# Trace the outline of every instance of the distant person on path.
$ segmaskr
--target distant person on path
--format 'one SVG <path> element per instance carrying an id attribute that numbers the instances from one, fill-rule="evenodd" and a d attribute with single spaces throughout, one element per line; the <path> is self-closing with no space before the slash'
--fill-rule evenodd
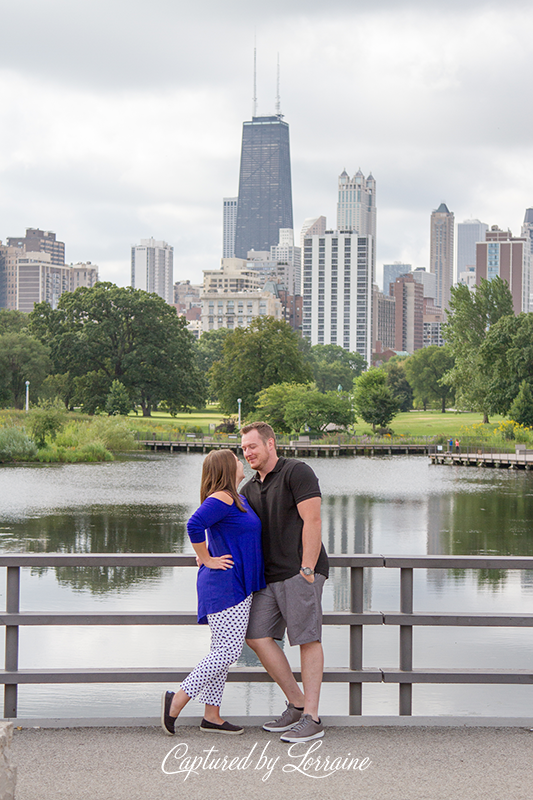
<path id="1" fill-rule="evenodd" d="M 449 448 L 449 452 L 452 453 L 453 451 L 453 447 L 454 443 L 453 438 L 450 438 L 449 443 L 448 441 Z"/>
<path id="2" fill-rule="evenodd" d="M 455 447 L 456 453 L 460 453 L 460 440 L 457 438 L 456 437 L 455 443 Z"/>
<path id="3" fill-rule="evenodd" d="M 164 732 L 169 735 L 175 734 L 175 721 L 187 703 L 194 697 L 205 704 L 205 713 L 200 727 L 202 731 L 227 734 L 242 734 L 245 729 L 223 720 L 220 715 L 220 707 L 229 666 L 235 662 L 241 654 L 247 628 L 253 593 L 265 587 L 260 520 L 237 489 L 244 476 L 243 463 L 229 450 L 214 450 L 208 454 L 203 463 L 200 497 L 201 505 L 188 521 L 187 530 L 198 560 L 201 564 L 197 580 L 198 604 L 198 623 L 209 624 L 211 632 L 211 651 L 186 678 L 177 692 L 166 691 L 162 697 L 161 724 Z"/>
<path id="4" fill-rule="evenodd" d="M 277 457 L 274 431 L 265 422 L 255 422 L 242 428 L 242 447 L 244 456 L 256 474 L 242 489 L 242 493 L 261 519 L 266 588 L 254 594 L 246 642 L 256 653 L 267 671 L 280 687 L 287 698 L 287 708 L 278 719 L 265 723 L 263 730 L 282 733 L 281 740 L 287 742 L 304 742 L 324 736 L 324 728 L 317 712 L 323 673 L 323 652 L 321 642 L 322 611 L 321 602 L 323 586 L 328 576 L 328 559 L 321 540 L 321 495 L 318 480 L 312 469 L 300 460 Z M 286 629 L 290 645 L 300 645 L 303 693 L 298 685 L 285 655 L 276 642 L 283 638 Z"/>

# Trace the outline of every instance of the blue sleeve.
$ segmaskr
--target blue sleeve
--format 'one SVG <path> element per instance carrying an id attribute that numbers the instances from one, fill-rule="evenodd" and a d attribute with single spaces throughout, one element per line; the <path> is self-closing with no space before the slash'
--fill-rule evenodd
<path id="1" fill-rule="evenodd" d="M 205 530 L 225 518 L 233 506 L 222 501 L 212 497 L 208 497 L 190 518 L 187 523 L 187 532 L 192 543 L 199 543 L 206 540 Z"/>

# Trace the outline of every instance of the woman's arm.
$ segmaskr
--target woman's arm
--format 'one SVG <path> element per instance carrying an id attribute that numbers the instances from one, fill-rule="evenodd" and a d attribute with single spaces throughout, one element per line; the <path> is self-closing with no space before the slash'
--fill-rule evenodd
<path id="1" fill-rule="evenodd" d="M 229 554 L 218 557 L 214 557 L 209 554 L 205 540 L 202 542 L 191 542 L 200 563 L 211 569 L 220 569 L 225 570 L 233 567 L 233 557 Z"/>

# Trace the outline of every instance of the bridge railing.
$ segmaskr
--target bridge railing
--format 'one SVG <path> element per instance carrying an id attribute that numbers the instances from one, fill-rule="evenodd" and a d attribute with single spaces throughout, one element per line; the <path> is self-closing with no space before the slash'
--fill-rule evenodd
<path id="1" fill-rule="evenodd" d="M 414 684 L 533 684 L 533 670 L 509 669 L 413 669 L 413 626 L 454 626 L 533 627 L 533 614 L 498 614 L 417 612 L 413 610 L 413 576 L 416 569 L 517 570 L 533 570 L 533 557 L 467 556 L 390 556 L 370 555 L 334 555 L 329 557 L 332 568 L 347 567 L 350 572 L 350 609 L 324 613 L 324 625 L 345 625 L 349 627 L 349 667 L 325 669 L 323 681 L 348 684 L 348 715 L 362 715 L 362 685 L 368 682 L 396 683 L 399 687 L 399 715 L 412 714 L 412 693 Z M 176 682 L 184 679 L 192 667 L 145 669 L 141 668 L 43 669 L 19 669 L 19 630 L 21 626 L 178 625 L 196 625 L 196 614 L 188 612 L 137 612 L 97 611 L 89 613 L 49 612 L 28 613 L 20 611 L 20 571 L 25 568 L 68 567 L 196 567 L 195 556 L 168 554 L 64 554 L 60 553 L 18 554 L 0 554 L 0 566 L 7 567 L 6 610 L 0 617 L 0 622 L 6 629 L 5 668 L 0 674 L 0 683 L 4 684 L 4 718 L 16 718 L 18 685 L 24 684 Z M 400 612 L 364 610 L 364 570 L 377 568 L 394 569 L 400 572 Z M 363 667 L 364 628 L 368 625 L 399 626 L 399 668 Z M 261 667 L 230 669 L 228 680 L 234 682 L 262 682 L 271 680 Z"/>

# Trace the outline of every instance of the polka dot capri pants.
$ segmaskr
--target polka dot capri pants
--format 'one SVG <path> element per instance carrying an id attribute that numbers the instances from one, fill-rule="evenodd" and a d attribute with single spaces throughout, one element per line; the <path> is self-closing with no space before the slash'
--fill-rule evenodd
<path id="1" fill-rule="evenodd" d="M 247 598 L 237 605 L 213 614 L 209 614 L 207 618 L 211 633 L 211 648 L 209 654 L 198 663 L 181 685 L 181 689 L 191 698 L 196 698 L 202 703 L 215 706 L 220 706 L 229 667 L 236 661 L 241 654 L 247 629 L 252 597 L 251 593 Z"/>

